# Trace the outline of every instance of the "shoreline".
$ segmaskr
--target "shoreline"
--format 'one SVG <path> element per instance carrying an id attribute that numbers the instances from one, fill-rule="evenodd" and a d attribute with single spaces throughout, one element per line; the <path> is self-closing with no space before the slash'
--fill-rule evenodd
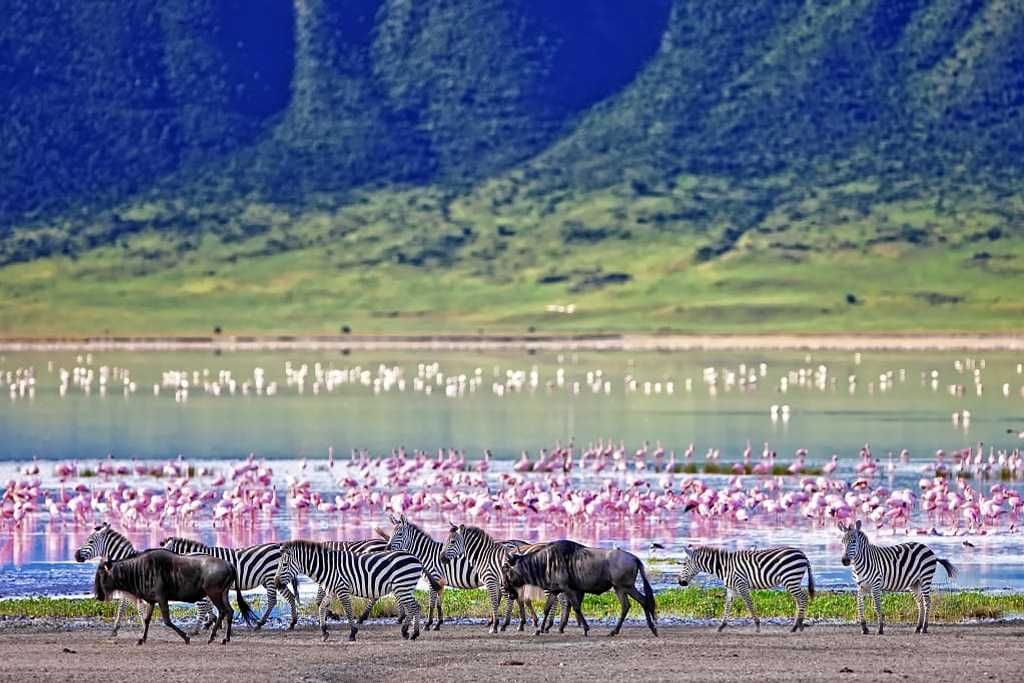
<path id="1" fill-rule="evenodd" d="M 400 335 L 270 335 L 137 337 L 23 338 L 0 339 L 0 352 L 79 351 L 132 351 L 136 352 L 197 351 L 401 351 L 764 351 L 1024 351 L 1024 334 L 971 334 L 967 333 L 931 334 L 860 333 L 842 334 L 595 334 L 476 335 L 472 334 Z"/>

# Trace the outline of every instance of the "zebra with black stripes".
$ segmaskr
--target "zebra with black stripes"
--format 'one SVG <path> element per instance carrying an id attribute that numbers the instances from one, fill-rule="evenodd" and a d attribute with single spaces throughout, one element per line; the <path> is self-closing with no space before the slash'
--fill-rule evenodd
<path id="1" fill-rule="evenodd" d="M 419 527 L 405 518 L 404 513 L 399 517 L 389 516 L 393 527 L 387 543 L 389 549 L 407 552 L 416 556 L 422 563 L 430 581 L 432 576 L 438 585 L 437 589 L 431 588 L 429 597 L 428 618 L 424 627 L 429 630 L 432 626 L 435 609 L 438 617 L 434 630 L 439 630 L 443 620 L 443 613 L 441 596 L 445 587 L 468 589 L 481 587 L 481 581 L 471 562 L 466 557 L 456 557 L 454 548 L 445 549 L 446 544 L 435 540 Z"/>
<path id="2" fill-rule="evenodd" d="M 525 611 L 529 609 L 535 626 L 544 631 L 551 627 L 547 623 L 542 628 L 537 615 L 527 593 L 508 593 L 503 586 L 502 565 L 511 553 L 530 546 L 524 541 L 514 539 L 499 541 L 492 538 L 481 528 L 461 524 L 457 526 L 450 523 L 449 535 L 442 549 L 442 555 L 466 558 L 471 562 L 487 592 L 491 602 L 492 616 L 489 626 L 491 633 L 498 633 L 498 612 L 502 595 L 507 597 L 504 619 L 500 630 L 505 632 L 511 620 L 513 603 L 518 603 L 520 619 L 518 631 L 525 631 L 526 616 Z M 568 603 L 566 597 L 559 595 L 563 612 L 562 633 L 568 617 Z"/>
<path id="3" fill-rule="evenodd" d="M 878 634 L 882 635 L 884 629 L 881 596 L 883 591 L 910 592 L 914 595 L 918 611 L 916 633 L 927 633 L 931 602 L 931 590 L 937 564 L 941 564 L 951 579 L 956 579 L 957 568 L 946 559 L 939 558 L 928 546 L 920 543 L 907 543 L 888 546 L 874 546 L 861 529 L 862 525 L 859 519 L 853 526 L 839 522 L 839 529 L 844 532 L 842 564 L 851 567 L 854 581 L 858 587 L 856 596 L 859 618 L 863 634 L 868 634 L 865 612 L 865 596 L 870 593 L 873 599 L 878 620 Z"/>
<path id="4" fill-rule="evenodd" d="M 698 547 L 693 549 L 685 548 L 678 584 L 685 586 L 698 574 L 702 572 L 715 576 L 722 580 L 726 588 L 726 597 L 722 621 L 717 631 L 726 627 L 734 597 L 739 595 L 752 615 L 756 631 L 760 632 L 760 621 L 754 607 L 751 590 L 783 586 L 795 600 L 796 606 L 795 622 L 790 632 L 803 631 L 805 613 L 809 599 L 813 599 L 815 592 L 813 577 L 810 564 L 803 551 L 790 547 L 777 547 L 768 549 L 731 551 L 712 547 Z M 801 584 L 806 573 L 808 584 L 806 592 Z"/>
<path id="5" fill-rule="evenodd" d="M 238 588 L 242 590 L 252 590 L 263 586 L 267 592 L 267 608 L 255 625 L 255 629 L 260 629 L 267 621 L 277 601 L 278 591 L 287 600 L 291 609 L 290 631 L 297 624 L 298 608 L 296 597 L 298 593 L 297 578 L 287 573 L 283 576 L 284 584 L 276 583 L 276 573 L 281 552 L 279 543 L 268 543 L 237 549 L 233 548 L 208 546 L 196 540 L 180 537 L 168 537 L 161 542 L 161 547 L 180 554 L 188 554 L 193 553 L 210 555 L 226 561 L 233 567 L 237 575 Z M 286 586 L 289 582 L 293 585 L 291 590 Z M 204 628 L 211 624 L 207 623 Z"/>
<path id="6" fill-rule="evenodd" d="M 393 551 L 364 554 L 333 550 L 321 543 L 300 540 L 281 543 L 281 551 L 275 583 L 290 575 L 305 574 L 325 588 L 325 596 L 317 608 L 322 636 L 326 642 L 328 636 L 326 617 L 329 606 L 335 597 L 341 602 L 350 626 L 349 640 L 354 641 L 358 630 L 352 611 L 351 596 L 375 599 L 392 593 L 399 604 L 412 616 L 413 631 L 410 637 L 408 622 L 402 624 L 401 637 L 416 639 L 420 633 L 420 609 L 413 594 L 424 567 L 419 559 L 409 553 Z"/>
<path id="7" fill-rule="evenodd" d="M 96 527 L 74 554 L 75 561 L 81 563 L 94 558 L 117 561 L 138 556 L 139 552 L 127 538 L 112 528 L 108 522 L 104 522 Z M 113 637 L 118 634 L 120 623 L 129 605 L 134 603 L 139 612 L 140 616 L 144 613 L 145 605 L 141 600 L 133 600 L 129 597 L 123 595 L 119 601 L 111 635 Z"/>
<path id="8" fill-rule="evenodd" d="M 352 552 L 362 554 L 388 551 L 386 540 L 374 538 L 352 541 L 326 541 L 321 543 L 332 550 Z M 357 619 L 357 624 L 363 624 L 369 616 L 378 599 L 374 598 L 367 601 L 365 609 Z M 315 605 L 321 604 L 325 595 L 325 589 L 319 585 L 315 599 Z M 404 608 L 399 604 L 399 611 L 398 624 L 403 623 L 406 617 Z M 340 616 L 328 609 L 327 617 L 331 619 L 340 620 Z"/>

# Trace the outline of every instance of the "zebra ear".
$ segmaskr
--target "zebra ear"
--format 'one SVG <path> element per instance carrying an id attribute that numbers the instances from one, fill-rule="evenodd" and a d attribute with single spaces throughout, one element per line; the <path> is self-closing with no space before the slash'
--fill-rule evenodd
<path id="1" fill-rule="evenodd" d="M 692 547 L 690 546 L 686 546 L 682 549 L 687 557 L 692 557 Z"/>
<path id="2" fill-rule="evenodd" d="M 400 521 L 403 523 L 407 522 L 406 521 L 406 517 L 404 513 L 404 512 L 400 514 Z"/>
<path id="3" fill-rule="evenodd" d="M 843 521 L 841 520 L 837 522 L 837 527 L 840 531 L 845 532 L 848 528 L 847 524 Z"/>
<path id="4" fill-rule="evenodd" d="M 862 526 L 862 522 L 861 520 L 857 520 L 855 524 L 855 526 L 856 530 L 860 531 Z"/>
<path id="5" fill-rule="evenodd" d="M 466 528 L 464 523 L 459 525 L 458 529 L 460 532 L 464 532 Z"/>
<path id="6" fill-rule="evenodd" d="M 454 523 L 449 520 L 448 522 L 450 527 L 450 531 L 452 532 L 456 532 L 457 531 L 459 527 L 457 527 Z"/>
<path id="7" fill-rule="evenodd" d="M 392 512 L 390 515 L 389 513 L 389 518 L 392 525 L 397 525 L 401 522 L 400 521 Z"/>

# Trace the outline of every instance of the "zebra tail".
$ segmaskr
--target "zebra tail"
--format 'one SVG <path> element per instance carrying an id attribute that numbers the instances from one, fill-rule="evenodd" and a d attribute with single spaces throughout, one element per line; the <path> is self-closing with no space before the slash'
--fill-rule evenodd
<path id="1" fill-rule="evenodd" d="M 945 559 L 937 558 L 939 563 L 945 568 L 950 579 L 956 579 L 958 574 L 958 570 L 952 563 Z"/>
<path id="2" fill-rule="evenodd" d="M 425 576 L 432 590 L 438 593 L 443 592 L 445 585 L 444 578 L 431 572 L 424 572 Z"/>
<path id="3" fill-rule="evenodd" d="M 653 590 L 648 580 L 642 561 L 638 560 L 639 570 L 642 580 L 644 591 L 644 601 L 646 607 L 654 617 L 656 620 L 657 616 L 657 609 L 656 602 Z"/>
<path id="4" fill-rule="evenodd" d="M 298 602 L 299 596 L 299 585 L 298 576 L 296 575 L 292 577 L 292 589 L 293 595 Z"/>
<path id="5" fill-rule="evenodd" d="M 815 596 L 815 586 L 812 572 L 810 564 L 808 563 L 807 571 L 808 581 L 808 591 L 809 597 L 812 601 Z"/>

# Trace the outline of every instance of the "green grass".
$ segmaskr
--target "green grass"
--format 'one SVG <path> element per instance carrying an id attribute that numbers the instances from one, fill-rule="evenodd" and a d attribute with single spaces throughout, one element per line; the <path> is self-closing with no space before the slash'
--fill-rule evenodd
<path id="1" fill-rule="evenodd" d="M 934 594 L 931 619 L 936 622 L 956 623 L 968 620 L 1005 618 L 1024 614 L 1024 594 L 987 594 L 971 591 Z M 34 617 L 38 618 L 93 617 L 112 619 L 116 612 L 116 602 L 101 603 L 93 599 L 37 598 L 0 599 L 0 617 Z M 702 619 L 716 619 L 721 617 L 724 604 L 724 589 L 666 589 L 657 594 L 658 614 L 662 617 Z M 444 613 L 451 618 L 488 618 L 491 612 L 485 591 L 479 590 L 449 590 L 444 593 Z M 808 608 L 808 618 L 850 622 L 856 620 L 855 600 L 851 593 L 819 592 Z M 755 608 L 761 618 L 791 617 L 795 608 L 789 595 L 780 591 L 755 591 L 754 596 Z M 888 623 L 913 622 L 916 618 L 916 608 L 910 594 L 885 594 L 882 605 Z M 618 615 L 619 605 L 613 593 L 587 597 L 584 602 L 584 613 L 591 618 L 611 618 Z M 379 601 L 372 612 L 373 617 L 395 616 L 398 610 L 391 597 Z M 736 600 L 733 609 L 733 617 L 747 616 L 741 601 Z M 428 596 L 420 591 L 417 596 L 425 612 Z M 304 615 L 311 616 L 315 613 L 310 604 L 302 608 Z M 261 597 L 254 597 L 251 603 L 255 610 L 261 607 Z M 356 599 L 353 608 L 361 611 L 364 602 Z M 184 610 L 174 607 L 174 615 L 184 615 Z M 868 619 L 873 612 L 869 600 Z M 635 618 L 640 612 L 634 608 L 632 613 Z"/>

